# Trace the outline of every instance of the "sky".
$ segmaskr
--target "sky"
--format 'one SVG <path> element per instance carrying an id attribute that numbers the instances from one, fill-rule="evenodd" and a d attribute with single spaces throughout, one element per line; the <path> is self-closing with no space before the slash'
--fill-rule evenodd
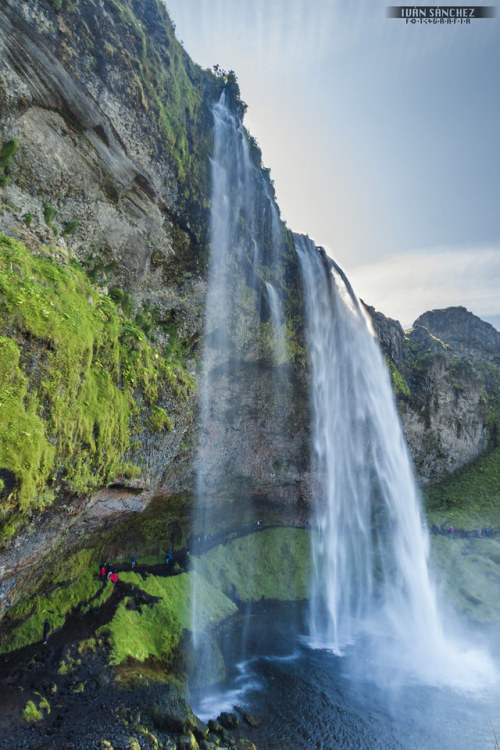
<path id="1" fill-rule="evenodd" d="M 500 17 L 472 20 L 470 24 L 406 24 L 404 20 L 387 18 L 386 3 L 372 0 L 165 0 L 179 39 L 193 59 L 205 69 L 216 64 L 237 74 L 243 100 L 249 104 L 245 124 L 261 146 L 265 165 L 270 167 L 282 216 L 293 231 L 307 234 L 343 267 L 360 298 L 407 328 L 425 310 L 462 305 L 500 329 Z"/>

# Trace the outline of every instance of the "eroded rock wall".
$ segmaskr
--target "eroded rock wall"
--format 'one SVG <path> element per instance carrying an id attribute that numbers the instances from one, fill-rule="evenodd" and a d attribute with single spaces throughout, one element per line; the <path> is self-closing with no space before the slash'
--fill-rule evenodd
<path id="1" fill-rule="evenodd" d="M 494 328 L 463 308 L 452 308 L 424 313 L 409 331 L 404 331 L 401 325 L 368 308 L 390 368 L 403 428 L 419 477 L 424 483 L 438 480 L 465 465 L 489 447 L 496 446 L 499 416 L 500 371 L 498 364 L 500 353 L 500 335 Z"/>

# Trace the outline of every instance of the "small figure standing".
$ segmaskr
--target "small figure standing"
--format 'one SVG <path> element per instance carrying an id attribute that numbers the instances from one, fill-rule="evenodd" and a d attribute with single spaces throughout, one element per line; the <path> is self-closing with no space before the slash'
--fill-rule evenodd
<path id="1" fill-rule="evenodd" d="M 49 621 L 47 617 L 44 622 L 43 633 L 43 645 L 47 645 L 48 638 L 51 628 L 50 622 Z"/>
<path id="2" fill-rule="evenodd" d="M 172 558 L 172 553 L 170 550 L 166 555 L 165 559 L 165 563 L 168 567 L 170 565 Z"/>
<path id="3" fill-rule="evenodd" d="M 110 573 L 108 575 L 109 580 L 115 585 L 118 581 L 118 574 L 115 572 L 111 572 L 110 570 Z"/>
<path id="4" fill-rule="evenodd" d="M 132 570 L 134 570 L 136 565 L 136 560 L 135 556 L 132 556 L 131 561 L 131 566 Z"/>

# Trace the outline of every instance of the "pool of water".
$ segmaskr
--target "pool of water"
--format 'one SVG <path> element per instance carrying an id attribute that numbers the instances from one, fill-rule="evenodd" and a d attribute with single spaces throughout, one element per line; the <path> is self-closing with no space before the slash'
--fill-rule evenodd
<path id="1" fill-rule="evenodd" d="M 246 727 L 245 733 L 261 750 L 284 749 L 304 750 L 341 748 L 347 750 L 496 750 L 496 736 L 500 738 L 500 689 L 498 683 L 467 689 L 429 686 L 412 679 L 410 674 L 404 681 L 399 674 L 383 683 L 373 669 L 369 650 L 360 643 L 347 649 L 342 657 L 326 650 L 311 648 L 300 632 L 302 626 L 301 613 L 295 607 L 283 605 L 278 607 L 263 607 L 252 614 L 250 623 L 244 618 L 225 629 L 220 641 L 227 663 L 232 665 L 227 683 L 218 689 L 193 695 L 195 707 L 202 717 L 216 716 L 220 710 L 232 710 L 234 705 L 240 706 L 258 719 L 259 727 Z M 232 655 L 238 655 L 243 627 L 247 632 L 247 659 L 231 661 Z"/>

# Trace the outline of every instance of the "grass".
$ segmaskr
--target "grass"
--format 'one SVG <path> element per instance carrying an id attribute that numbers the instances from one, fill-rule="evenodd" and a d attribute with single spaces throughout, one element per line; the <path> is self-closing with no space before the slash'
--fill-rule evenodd
<path id="1" fill-rule="evenodd" d="M 477 624 L 500 623 L 500 543 L 495 539 L 452 539 L 439 536 L 432 537 L 431 558 L 438 585 L 444 590 L 439 597 L 451 599 L 452 604 L 471 622 Z"/>
<path id="2" fill-rule="evenodd" d="M 266 530 L 236 539 L 229 544 L 217 546 L 203 556 L 199 574 L 211 585 L 228 593 L 234 585 L 243 601 L 256 601 L 261 599 L 294 600 L 302 600 L 307 598 L 311 564 L 310 547 L 310 533 L 299 529 L 282 528 Z"/>
<path id="3" fill-rule="evenodd" d="M 0 188 L 8 185 L 10 180 L 8 173 L 8 169 L 18 149 L 19 144 L 17 139 L 15 138 L 3 143 L 0 149 Z"/>
<path id="4" fill-rule="evenodd" d="M 428 520 L 433 524 L 450 523 L 457 528 L 465 528 L 484 527 L 492 525 L 496 528 L 500 527 L 500 445 L 481 455 L 467 465 L 435 485 L 424 487 L 422 491 L 424 496 Z"/>

